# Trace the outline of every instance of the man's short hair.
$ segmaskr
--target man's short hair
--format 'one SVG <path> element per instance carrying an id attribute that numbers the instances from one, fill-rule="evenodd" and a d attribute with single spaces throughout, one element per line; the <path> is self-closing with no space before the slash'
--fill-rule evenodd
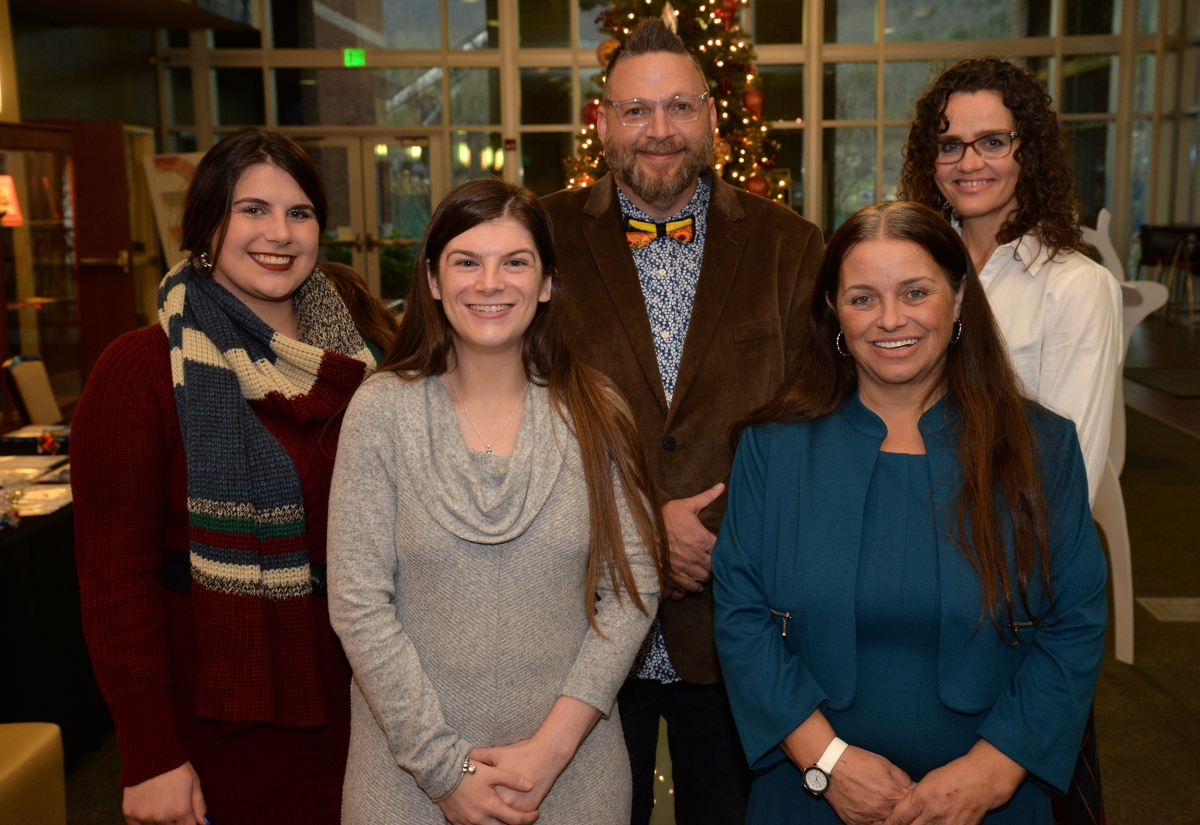
<path id="1" fill-rule="evenodd" d="M 705 92 L 709 91 L 709 85 L 703 69 L 695 55 L 688 49 L 680 37 L 669 29 L 660 17 L 642 18 L 624 42 L 613 54 L 605 72 L 605 99 L 609 99 L 607 93 L 608 79 L 617 65 L 622 59 L 654 53 L 667 53 L 688 57 L 692 62 L 704 86 Z"/>

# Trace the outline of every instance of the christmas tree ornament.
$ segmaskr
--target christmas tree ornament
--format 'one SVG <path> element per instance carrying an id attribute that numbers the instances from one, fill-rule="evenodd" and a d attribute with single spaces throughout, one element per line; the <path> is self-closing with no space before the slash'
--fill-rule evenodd
<path id="1" fill-rule="evenodd" d="M 770 183 L 766 178 L 756 174 L 751 176 L 746 180 L 745 189 L 754 194 L 763 197 L 769 197 L 770 193 Z"/>
<path id="2" fill-rule="evenodd" d="M 719 173 L 725 165 L 729 163 L 732 158 L 732 148 L 728 141 L 723 137 L 717 137 L 714 144 L 713 164 Z"/>
<path id="3" fill-rule="evenodd" d="M 598 62 L 602 66 L 606 68 L 613 54 L 621 46 L 621 41 L 615 38 L 609 38 L 601 43 L 597 48 L 596 53 Z"/>
<path id="4" fill-rule="evenodd" d="M 585 126 L 595 126 L 600 112 L 601 104 L 595 100 L 591 100 L 584 105 L 581 110 L 581 123 Z"/>
<path id="5" fill-rule="evenodd" d="M 744 93 L 742 99 L 744 108 L 752 114 L 757 119 L 762 119 L 764 110 L 765 98 L 765 94 L 760 88 L 749 88 Z"/>
<path id="6" fill-rule="evenodd" d="M 678 13 L 674 8 L 669 0 L 664 4 L 661 11 L 661 17 L 665 25 L 674 33 L 678 33 Z"/>

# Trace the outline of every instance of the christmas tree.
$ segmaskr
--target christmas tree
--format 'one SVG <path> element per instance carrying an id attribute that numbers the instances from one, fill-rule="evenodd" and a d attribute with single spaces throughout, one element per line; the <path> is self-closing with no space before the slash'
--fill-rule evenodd
<path id="1" fill-rule="evenodd" d="M 747 34 L 740 27 L 739 16 L 749 0 L 615 0 L 595 18 L 598 26 L 612 35 L 597 48 L 598 63 L 603 67 L 642 17 L 661 17 L 697 58 L 706 75 L 718 113 L 718 136 L 715 143 L 713 166 L 726 181 L 768 198 L 774 190 L 781 201 L 791 186 L 774 186 L 774 143 L 766 138 L 767 128 L 762 119 L 765 95 L 759 86 L 755 52 Z M 577 156 L 564 160 L 569 187 L 587 186 L 607 172 L 595 126 L 601 107 L 603 71 L 597 78 L 592 89 L 584 89 L 584 95 L 593 97 L 582 107 Z"/>

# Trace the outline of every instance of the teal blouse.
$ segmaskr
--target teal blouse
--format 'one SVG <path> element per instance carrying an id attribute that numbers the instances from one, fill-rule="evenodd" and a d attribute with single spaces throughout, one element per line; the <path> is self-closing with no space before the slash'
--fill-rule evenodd
<path id="1" fill-rule="evenodd" d="M 716 640 L 730 699 L 748 760 L 758 776 L 756 795 L 779 783 L 779 767 L 797 775 L 777 745 L 818 707 L 851 745 L 891 748 L 899 766 L 919 775 L 964 753 L 982 736 L 1028 770 L 1031 777 L 1013 803 L 1035 791 L 1034 783 L 1064 791 L 1070 781 L 1102 657 L 1107 610 L 1105 592 L 1106 567 L 1088 505 L 1086 474 L 1073 424 L 1032 404 L 1028 411 L 1042 451 L 1043 477 L 1049 507 L 1053 608 L 1036 581 L 1029 588 L 1030 613 L 1017 606 L 1016 625 L 997 632 L 981 614 L 980 582 L 970 563 L 955 545 L 955 500 L 959 484 L 956 415 L 945 397 L 921 418 L 926 457 L 880 454 L 886 425 L 854 395 L 834 413 L 812 422 L 753 426 L 744 432 L 731 473 L 729 504 L 713 556 Z M 905 755 L 886 743 L 887 731 L 872 735 L 860 712 L 886 701 L 902 707 L 897 717 L 931 715 L 940 725 L 913 727 Z M 873 482 L 901 469 L 906 464 L 905 521 L 879 510 L 898 506 L 889 496 L 870 495 Z M 879 543 L 897 545 L 925 572 L 914 577 L 890 569 Z M 902 634 L 886 632 L 888 618 L 880 609 L 910 623 Z M 899 669 L 881 689 L 879 666 L 887 661 Z M 927 503 L 926 517 L 913 512 L 921 501 Z M 901 580 L 909 582 L 909 592 L 895 592 Z"/>

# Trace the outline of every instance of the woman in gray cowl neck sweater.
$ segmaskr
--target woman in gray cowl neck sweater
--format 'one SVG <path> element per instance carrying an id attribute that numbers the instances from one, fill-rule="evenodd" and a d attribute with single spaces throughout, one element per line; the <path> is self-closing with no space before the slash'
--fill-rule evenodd
<path id="1" fill-rule="evenodd" d="M 614 700 L 655 612 L 664 563 L 664 530 L 634 423 L 620 395 L 600 374 L 577 361 L 566 346 L 556 308 L 558 282 L 549 219 L 531 193 L 494 178 L 466 183 L 444 199 L 431 219 L 401 328 L 379 371 L 358 390 L 345 415 L 332 486 L 329 525 L 329 605 L 331 620 L 354 670 L 351 741 L 343 797 L 343 823 L 423 825 L 494 823 L 627 823 L 630 813 L 630 769 Z"/>

